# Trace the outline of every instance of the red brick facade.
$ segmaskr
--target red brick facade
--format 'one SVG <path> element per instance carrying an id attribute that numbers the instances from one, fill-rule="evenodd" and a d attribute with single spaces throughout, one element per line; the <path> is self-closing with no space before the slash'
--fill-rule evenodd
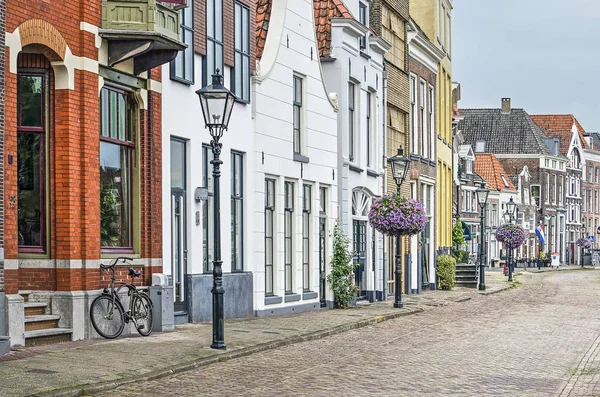
<path id="1" fill-rule="evenodd" d="M 55 87 L 58 77 L 49 62 L 63 61 L 66 54 L 98 61 L 95 34 L 80 29 L 81 21 L 100 28 L 102 12 L 100 0 L 67 0 L 59 1 L 28 0 L 26 7 L 21 0 L 7 0 L 7 32 L 11 33 L 21 26 L 19 31 L 23 51 L 18 57 L 18 68 L 33 68 L 47 70 L 49 78 L 48 128 L 45 134 L 48 141 L 46 175 L 48 188 L 45 193 L 48 211 L 45 218 L 48 225 L 46 254 L 24 254 L 18 249 L 17 124 L 17 74 L 9 70 L 11 57 L 15 57 L 8 47 L 4 67 L 6 71 L 6 99 L 5 154 L 14 157 L 12 164 L 6 162 L 4 200 L 8 204 L 5 208 L 5 256 L 13 265 L 7 267 L 5 278 L 6 293 L 16 293 L 22 289 L 67 291 L 97 289 L 102 286 L 100 271 L 94 263 L 101 259 L 100 238 L 100 122 L 99 77 L 94 71 L 73 69 L 74 87 Z M 161 99 L 158 93 L 148 92 L 148 110 L 140 110 L 138 116 L 139 128 L 134 169 L 139 169 L 140 194 L 132 197 L 139 207 L 138 231 L 140 244 L 136 256 L 143 259 L 161 257 L 162 216 L 161 211 Z M 157 268 L 144 270 L 145 284 L 151 275 Z M 160 81 L 160 69 L 151 71 L 152 79 Z M 37 268 L 33 258 L 45 263 L 45 268 Z"/>

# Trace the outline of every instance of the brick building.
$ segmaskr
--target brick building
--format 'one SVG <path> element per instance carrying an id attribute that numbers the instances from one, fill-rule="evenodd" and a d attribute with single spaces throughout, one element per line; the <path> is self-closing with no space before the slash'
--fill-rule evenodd
<path id="1" fill-rule="evenodd" d="M 600 236 L 600 206 L 599 202 L 600 178 L 600 135 L 597 133 L 590 133 L 584 138 L 589 147 L 583 150 L 583 155 L 585 164 L 584 167 L 582 189 L 582 207 L 581 214 L 582 218 L 581 222 L 585 231 L 584 237 L 593 236 L 594 240 L 593 248 L 599 248 L 598 239 Z"/>
<path id="2" fill-rule="evenodd" d="M 580 249 L 576 247 L 576 240 L 585 234 L 581 224 L 582 190 L 582 185 L 584 178 L 584 170 L 585 164 L 583 150 L 589 147 L 584 137 L 586 132 L 573 115 L 531 115 L 532 120 L 542 129 L 547 136 L 558 141 L 560 152 L 569 159 L 566 169 L 567 173 L 564 182 L 559 182 L 565 192 L 565 198 L 564 207 L 566 211 L 566 217 L 565 234 L 567 253 L 565 260 L 570 264 L 579 263 L 581 254 Z"/>
<path id="3" fill-rule="evenodd" d="M 537 215 L 529 222 L 537 225 L 542 221 L 545 227 L 546 244 L 538 248 L 546 252 L 559 252 L 563 263 L 566 257 L 565 223 L 566 213 L 565 204 L 566 196 L 564 186 L 567 175 L 568 158 L 561 152 L 559 139 L 549 138 L 545 134 L 524 110 L 511 108 L 510 98 L 503 98 L 501 109 L 460 109 L 460 115 L 464 118 L 457 124 L 466 144 L 472 145 L 476 152 L 493 153 L 500 162 L 513 183 L 516 183 L 526 167 L 530 178 L 530 192 L 523 192 L 524 200 L 537 204 Z"/>
<path id="4" fill-rule="evenodd" d="M 402 147 L 406 156 L 408 152 L 409 139 L 408 139 L 410 99 L 407 28 L 409 20 L 409 0 L 372 0 L 370 8 L 370 21 L 371 29 L 379 36 L 392 45 L 390 50 L 385 54 L 385 70 L 388 78 L 383 80 L 386 88 L 386 105 L 384 110 L 386 145 L 386 158 L 396 155 L 398 148 Z M 395 238 L 387 237 L 385 245 L 386 253 L 384 262 L 386 284 L 384 288 L 385 294 L 394 295 L 395 291 Z M 396 184 L 388 168 L 383 192 L 396 192 Z M 406 197 L 410 197 L 410 187 L 408 183 L 404 183 L 401 188 L 401 194 Z M 409 290 L 408 281 L 406 277 L 406 271 L 403 271 L 402 293 Z M 403 253 L 408 251 L 408 239 L 403 238 Z"/>
<path id="5" fill-rule="evenodd" d="M 100 271 L 99 264 L 119 255 L 133 257 L 135 266 L 143 271 L 142 284 L 148 284 L 152 273 L 162 270 L 161 223 L 161 65 L 171 60 L 185 46 L 179 42 L 179 15 L 170 5 L 155 1 L 69 0 L 57 2 L 8 0 L 6 16 L 6 67 L 5 172 L 5 276 L 6 306 L 11 345 L 38 344 L 44 338 L 74 340 L 95 336 L 87 315 L 89 304 L 107 282 L 106 274 Z M 24 311 L 34 301 L 40 302 L 46 315 L 54 315 L 50 330 L 38 331 Z"/>

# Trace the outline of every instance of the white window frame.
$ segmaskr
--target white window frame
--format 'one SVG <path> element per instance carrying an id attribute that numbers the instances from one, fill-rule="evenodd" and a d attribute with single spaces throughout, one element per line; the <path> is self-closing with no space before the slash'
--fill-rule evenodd
<path id="1" fill-rule="evenodd" d="M 410 74 L 410 125 L 410 148 L 411 148 L 410 152 L 414 154 L 418 154 L 418 130 L 416 126 L 417 112 L 417 105 L 416 101 L 417 91 L 417 76 L 413 74 Z"/>

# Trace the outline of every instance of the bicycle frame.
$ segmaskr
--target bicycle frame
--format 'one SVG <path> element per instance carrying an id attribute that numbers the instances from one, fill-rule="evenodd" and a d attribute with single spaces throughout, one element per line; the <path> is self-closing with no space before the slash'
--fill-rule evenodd
<path id="1" fill-rule="evenodd" d="M 130 283 L 120 281 L 116 281 L 114 266 L 109 268 L 111 272 L 111 283 L 110 290 L 105 287 L 101 295 L 110 296 L 112 301 L 112 306 L 109 313 L 107 313 L 108 316 L 112 316 L 112 312 L 115 304 L 119 305 L 123 312 L 125 316 L 124 320 L 126 324 L 132 319 L 133 303 L 133 296 L 141 294 L 134 284 L 135 280 L 132 276 L 132 282 Z M 127 289 L 127 294 L 130 298 L 129 303 L 129 310 L 126 311 L 122 302 L 119 296 L 119 294 L 124 287 L 128 288 Z M 120 286 L 115 290 L 115 287 L 116 284 Z M 153 303 L 150 301 L 151 305 Z"/>

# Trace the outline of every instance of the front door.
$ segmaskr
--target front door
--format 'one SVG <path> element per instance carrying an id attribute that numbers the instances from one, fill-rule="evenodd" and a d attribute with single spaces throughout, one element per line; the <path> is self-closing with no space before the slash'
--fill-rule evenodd
<path id="1" fill-rule="evenodd" d="M 187 238 L 186 209 L 186 158 L 185 141 L 177 138 L 171 138 L 171 238 L 171 266 L 172 281 L 174 288 L 174 308 L 175 312 L 187 312 L 186 287 L 185 283 L 187 272 Z"/>
<path id="2" fill-rule="evenodd" d="M 430 265 L 430 227 L 431 223 L 429 220 L 426 224 L 425 229 L 422 233 L 421 245 L 422 249 L 421 254 L 421 288 L 425 290 L 429 288 L 429 281 L 430 277 L 429 273 Z"/>
<path id="3" fill-rule="evenodd" d="M 353 220 L 353 238 L 355 255 L 355 261 L 358 265 L 355 269 L 355 281 L 358 291 L 360 297 L 366 294 L 366 287 L 363 278 L 365 274 L 366 248 L 366 221 L 362 220 Z"/>

